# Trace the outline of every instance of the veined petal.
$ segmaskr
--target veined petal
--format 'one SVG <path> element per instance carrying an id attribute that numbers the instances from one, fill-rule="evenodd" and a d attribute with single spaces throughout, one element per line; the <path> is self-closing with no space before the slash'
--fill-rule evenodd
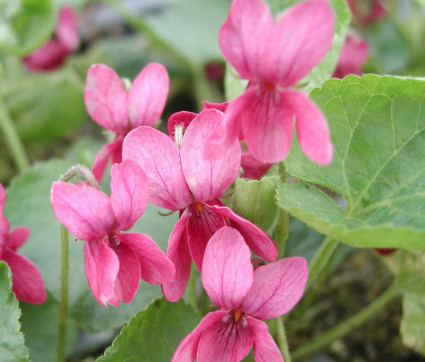
<path id="1" fill-rule="evenodd" d="M 174 141 L 175 141 L 175 130 L 176 126 L 183 126 L 184 130 L 186 130 L 186 129 L 191 122 L 197 115 L 196 113 L 185 111 L 180 111 L 175 113 L 174 113 L 170 116 L 168 120 L 167 129 L 169 133 L 170 138 Z"/>
<path id="2" fill-rule="evenodd" d="M 267 37 L 273 26 L 273 20 L 266 4 L 260 0 L 236 0 L 233 3 L 226 21 L 219 32 L 219 45 L 225 57 L 235 68 L 238 71 L 242 78 L 251 79 L 255 78 L 260 72 L 264 62 L 263 58 L 264 50 L 268 41 Z"/>
<path id="3" fill-rule="evenodd" d="M 237 322 L 233 317 L 233 311 L 230 311 L 228 315 L 223 319 L 216 322 L 204 331 L 199 342 L 197 357 L 197 361 L 202 362 L 229 361 L 241 361 L 249 352 L 253 344 L 254 337 L 247 323 L 245 314 L 244 316 L 243 314 Z"/>
<path id="4" fill-rule="evenodd" d="M 223 308 L 235 309 L 239 309 L 240 304 L 251 287 L 253 280 L 253 268 L 251 262 L 251 253 L 240 233 L 236 229 L 229 227 L 223 227 L 216 232 L 209 242 L 206 248 L 203 261 L 202 280 L 203 285 L 207 293 L 215 304 Z"/>
<path id="5" fill-rule="evenodd" d="M 137 257 L 140 264 L 141 278 L 151 284 L 165 283 L 173 281 L 175 276 L 175 268 L 172 262 L 167 258 L 163 252 L 157 245 L 148 235 L 139 233 L 120 233 L 120 241 L 129 247 Z"/>
<path id="6" fill-rule="evenodd" d="M 261 69 L 263 79 L 274 84 L 278 84 L 282 86 L 289 86 L 294 84 L 303 78 L 314 66 L 320 62 L 329 50 L 332 44 L 334 25 L 334 17 L 332 9 L 327 0 L 307 0 L 299 3 L 289 8 L 282 16 L 277 24 L 275 24 L 265 44 L 264 58 Z"/>
<path id="7" fill-rule="evenodd" d="M 191 362 L 196 359 L 199 342 L 201 338 L 202 334 L 205 330 L 221 320 L 226 317 L 229 311 L 227 310 L 219 310 L 217 311 L 208 313 L 201 321 L 195 329 L 182 340 L 173 355 L 171 362 Z"/>
<path id="8" fill-rule="evenodd" d="M 109 197 L 101 191 L 82 183 L 76 185 L 63 182 L 54 182 L 52 187 L 51 196 L 51 202 L 56 218 L 67 227 L 68 230 L 78 238 L 82 240 L 93 240 L 102 236 L 114 229 L 115 221 L 115 217 L 111 207 Z"/>
<path id="9" fill-rule="evenodd" d="M 92 172 L 98 182 L 102 180 L 107 167 L 110 160 L 112 160 L 112 163 L 121 162 L 122 145 L 123 139 L 120 137 L 111 142 L 104 145 L 98 152 L 92 167 Z M 116 162 L 114 155 L 120 155 L 120 160 Z"/>
<path id="10" fill-rule="evenodd" d="M 119 133 L 123 133 L 127 132 L 129 128 L 128 119 L 128 104 L 127 93 L 119 77 L 113 69 L 103 64 L 95 64 L 90 67 L 88 71 L 86 82 L 84 97 L 86 108 L 89 114 L 95 122 L 105 128 Z"/>
<path id="11" fill-rule="evenodd" d="M 86 276 L 90 287 L 95 297 L 100 304 L 105 307 L 107 306 L 107 302 L 114 296 L 116 279 L 120 268 L 119 258 L 111 248 L 105 244 L 103 239 L 98 239 L 84 243 L 84 255 Z"/>
<path id="12" fill-rule="evenodd" d="M 116 226 L 116 230 L 124 230 L 130 228 L 140 217 L 143 213 L 147 205 L 149 197 L 148 181 L 145 174 L 138 164 L 132 160 L 126 160 L 119 164 L 113 164 L 111 171 L 111 205 L 117 222 Z"/>
<path id="13" fill-rule="evenodd" d="M 21 226 L 22 227 L 17 227 L 13 230 L 11 232 L 7 237 L 7 239 L 6 246 L 11 249 L 15 251 L 17 250 L 25 243 L 29 236 L 31 231 L 30 228 Z"/>
<path id="14" fill-rule="evenodd" d="M 179 149 L 176 143 L 172 141 L 163 133 L 150 127 L 142 126 L 130 132 L 125 138 L 123 146 L 123 160 L 132 159 L 138 163 L 144 171 L 148 179 L 150 202 L 161 207 L 173 210 L 180 210 L 192 203 L 192 199 L 181 169 L 180 162 Z"/>
<path id="15" fill-rule="evenodd" d="M 272 238 L 263 230 L 256 225 L 240 216 L 227 207 L 218 205 L 211 205 L 210 208 L 218 214 L 228 218 L 231 222 L 230 225 L 241 233 L 246 243 L 253 252 L 259 256 L 269 261 L 272 261 L 276 259 L 278 255 L 277 247 Z"/>
<path id="16" fill-rule="evenodd" d="M 171 261 L 174 264 L 176 272 L 174 280 L 170 282 L 162 284 L 162 290 L 166 299 L 171 302 L 176 302 L 183 295 L 190 275 L 191 263 L 191 257 L 188 244 L 186 229 L 186 224 L 189 216 L 187 210 L 185 210 L 176 224 L 172 232 L 168 241 L 168 245 L 166 255 Z"/>
<path id="17" fill-rule="evenodd" d="M 59 15 L 58 24 L 56 29 L 55 34 L 57 38 L 69 51 L 73 51 L 77 48 L 79 44 L 78 23 L 78 19 L 76 14 L 74 10 L 71 6 L 64 6 L 61 10 Z"/>
<path id="18" fill-rule="evenodd" d="M 201 112 L 198 116 L 193 119 L 185 132 L 180 151 L 182 170 L 188 186 L 191 191 L 194 198 L 195 202 L 203 202 L 219 198 L 224 192 L 233 182 L 239 172 L 241 153 L 239 142 L 235 140 L 226 151 L 223 156 L 212 161 L 205 160 L 204 155 L 204 149 L 205 141 L 210 135 L 220 128 L 224 114 L 214 109 L 210 109 Z"/>
<path id="19" fill-rule="evenodd" d="M 45 288 L 41 273 L 36 266 L 32 262 L 22 255 L 21 255 L 10 249 L 5 249 L 2 258 L 9 266 L 11 270 L 13 287 L 12 289 L 18 299 L 26 303 L 39 304 L 44 303 L 46 299 L 46 295 Z"/>
<path id="20" fill-rule="evenodd" d="M 271 319 L 286 313 L 294 307 L 300 299 L 304 291 L 308 276 L 308 268 L 306 260 L 301 257 L 286 258 L 258 267 L 254 272 L 254 281 L 250 290 L 243 301 L 240 309 L 251 316 L 261 319 Z"/>
<path id="21" fill-rule="evenodd" d="M 264 163 L 258 160 L 253 156 L 249 150 L 242 154 L 241 161 L 241 165 L 244 172 L 241 177 L 252 179 L 261 179 L 261 177 L 265 175 L 272 165 L 272 163 Z"/>
<path id="22" fill-rule="evenodd" d="M 319 165 L 327 165 L 332 161 L 333 155 L 333 148 L 330 136 L 330 131 L 326 119 L 320 110 L 304 93 L 297 91 L 285 91 L 284 96 L 288 105 L 292 108 L 292 112 L 295 114 L 296 122 L 297 137 L 301 148 L 308 157 Z"/>
<path id="23" fill-rule="evenodd" d="M 128 97 L 129 101 L 129 117 L 131 128 L 133 129 L 143 125 L 148 126 L 153 126 L 159 119 L 163 111 L 167 98 L 169 87 L 169 77 L 166 69 L 162 64 L 156 63 L 150 63 L 143 69 L 135 79 L 130 89 Z"/>
<path id="24" fill-rule="evenodd" d="M 254 318 L 247 316 L 248 325 L 254 336 L 254 357 L 256 362 L 283 362 L 283 359 L 279 349 L 270 333 L 269 333 L 267 324 Z"/>

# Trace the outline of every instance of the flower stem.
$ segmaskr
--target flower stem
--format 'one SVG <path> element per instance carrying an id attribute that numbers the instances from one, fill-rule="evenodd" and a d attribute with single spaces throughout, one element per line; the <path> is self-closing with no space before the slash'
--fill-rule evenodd
<path id="1" fill-rule="evenodd" d="M 346 335 L 372 318 L 377 315 L 377 313 L 383 309 L 383 307 L 398 295 L 400 290 L 398 284 L 394 283 L 388 289 L 370 304 L 352 317 L 323 334 L 309 343 L 303 345 L 295 350 L 292 354 L 293 358 L 296 359 L 307 356 L 319 351 L 333 341 Z"/>
<path id="2" fill-rule="evenodd" d="M 291 356 L 289 352 L 289 349 L 285 331 L 283 317 L 279 316 L 276 320 L 277 334 L 279 347 L 283 358 L 285 362 L 291 362 Z"/>
<path id="3" fill-rule="evenodd" d="M 278 259 L 283 258 L 284 252 L 285 243 L 288 237 L 289 231 L 289 218 L 288 214 L 284 209 L 280 208 L 278 214 L 277 223 L 275 229 L 275 236 L 278 249 Z M 278 164 L 278 169 L 280 178 L 282 183 L 286 183 L 286 167 L 283 161 Z"/>
<path id="4" fill-rule="evenodd" d="M 24 171 L 28 168 L 30 164 L 23 145 L 20 139 L 14 124 L 10 116 L 2 99 L 0 99 L 0 126 L 4 134 L 4 137 L 9 147 L 11 153 L 16 165 L 20 172 Z"/>
<path id="5" fill-rule="evenodd" d="M 58 362 L 65 361 L 66 334 L 68 311 L 68 291 L 69 269 L 69 248 L 68 231 L 64 225 L 61 225 L 61 295 L 59 311 L 59 321 L 58 325 L 59 329 L 58 344 Z"/>

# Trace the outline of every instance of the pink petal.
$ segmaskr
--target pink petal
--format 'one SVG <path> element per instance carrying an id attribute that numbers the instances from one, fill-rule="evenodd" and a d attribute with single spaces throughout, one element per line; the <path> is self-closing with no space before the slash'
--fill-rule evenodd
<path id="1" fill-rule="evenodd" d="M 247 319 L 249 328 L 254 336 L 254 357 L 256 362 L 283 362 L 283 359 L 281 355 L 280 351 L 273 338 L 269 333 L 267 324 L 254 318 L 248 316 Z"/>
<path id="2" fill-rule="evenodd" d="M 127 93 L 119 77 L 113 69 L 103 64 L 94 64 L 89 69 L 87 75 L 84 98 L 87 111 L 94 121 L 103 127 L 120 134 L 124 134 L 129 130 L 128 113 L 128 106 Z"/>
<path id="3" fill-rule="evenodd" d="M 148 235 L 139 233 L 120 233 L 120 241 L 129 247 L 137 257 L 139 261 L 141 274 L 141 278 L 151 284 L 165 283 L 173 281 L 175 276 L 175 268 L 172 262 L 167 258 L 163 252 L 157 245 Z"/>
<path id="4" fill-rule="evenodd" d="M 1 215 L 0 216 L 0 237 L 2 237 L 0 244 L 0 251 L 2 246 L 5 246 L 9 235 L 10 226 L 9 222 L 6 218 Z"/>
<path id="5" fill-rule="evenodd" d="M 231 102 L 214 103 L 206 101 L 204 101 L 203 104 L 203 110 L 210 109 L 215 109 L 220 111 L 224 113 L 230 103 Z"/>
<path id="6" fill-rule="evenodd" d="M 239 309 L 240 304 L 251 287 L 253 280 L 253 268 L 251 262 L 251 253 L 240 233 L 236 229 L 229 227 L 223 227 L 215 233 L 207 245 L 204 256 L 202 275 L 202 282 L 207 293 L 213 302 L 220 307 L 235 309 Z"/>
<path id="7" fill-rule="evenodd" d="M 174 280 L 170 282 L 162 284 L 162 290 L 166 299 L 171 302 L 175 302 L 180 299 L 184 292 L 190 275 L 191 263 L 191 257 L 188 245 L 186 229 L 186 225 L 188 218 L 188 212 L 184 211 L 179 220 L 176 224 L 172 232 L 168 241 L 168 245 L 166 254 L 173 264 L 174 264 L 176 272 Z"/>
<path id="8" fill-rule="evenodd" d="M 114 296 L 115 290 L 115 284 L 120 266 L 119 258 L 116 254 L 110 247 L 106 245 L 103 239 L 99 239 L 88 242 L 86 242 L 84 246 L 84 255 L 86 275 L 90 287 L 95 297 L 100 304 L 105 307 L 107 306 L 107 302 Z M 116 302 L 114 306 L 118 306 Z"/>
<path id="9" fill-rule="evenodd" d="M 302 149 L 309 158 L 320 165 L 327 165 L 332 161 L 333 155 L 333 148 L 330 136 L 330 131 L 326 120 L 319 108 L 303 93 L 298 91 L 288 91 L 284 92 L 288 105 L 288 109 L 290 106 L 296 118 L 297 138 Z"/>
<path id="10" fill-rule="evenodd" d="M 69 51 L 62 43 L 55 39 L 51 39 L 40 48 L 36 50 L 28 56 L 23 59 L 26 66 L 29 70 L 37 72 L 42 71 L 48 71 L 53 70 L 63 65 L 66 59 L 69 54 Z"/>
<path id="11" fill-rule="evenodd" d="M 184 130 L 186 130 L 186 129 L 191 122 L 197 115 L 196 113 L 185 111 L 182 111 L 174 113 L 169 117 L 167 127 L 169 134 L 170 138 L 174 141 L 175 141 L 175 130 L 176 126 L 183 126 Z"/>
<path id="12" fill-rule="evenodd" d="M 119 269 L 115 281 L 114 293 L 107 301 L 112 305 L 118 307 L 120 302 L 128 303 L 133 300 L 137 292 L 139 286 L 141 273 L 139 261 L 135 254 L 125 243 L 121 242 L 120 244 L 112 245 L 111 243 L 110 247 L 115 253 L 119 260 Z M 117 234 L 120 241 L 123 234 Z"/>
<path id="13" fill-rule="evenodd" d="M 278 254 L 277 246 L 272 239 L 267 233 L 256 225 L 240 216 L 227 207 L 218 205 L 211 205 L 210 208 L 218 214 L 228 218 L 231 222 L 231 226 L 239 231 L 242 235 L 246 243 L 253 252 L 259 256 L 269 261 L 273 261 L 277 258 Z"/>
<path id="14" fill-rule="evenodd" d="M 363 66 L 367 60 L 369 56 L 369 48 L 367 42 L 358 35 L 347 35 L 346 37 L 344 46 L 341 52 L 335 72 L 333 77 L 342 78 L 349 74 L 361 75 Z"/>
<path id="15" fill-rule="evenodd" d="M 320 62 L 329 50 L 332 44 L 334 25 L 334 17 L 332 9 L 327 0 L 311 0 L 301 2 L 288 9 L 274 26 L 268 37 L 261 70 L 262 74 L 262 80 L 283 86 L 289 86 L 294 84 L 303 78 L 316 65 Z"/>
<path id="16" fill-rule="evenodd" d="M 204 331 L 199 342 L 197 357 L 197 361 L 201 362 L 208 361 L 240 361 L 248 354 L 253 344 L 254 337 L 246 322 L 245 316 L 242 316 L 240 320 L 237 323 L 231 316 L 234 312 L 232 310 L 225 319 L 220 320 L 208 328 Z"/>
<path id="17" fill-rule="evenodd" d="M 202 263 L 206 246 L 208 242 L 217 230 L 224 226 L 228 225 L 227 220 L 209 209 L 208 205 L 204 204 L 200 204 L 196 205 L 194 204 L 189 206 L 189 212 L 190 216 L 188 222 L 187 228 L 189 245 L 191 254 L 199 270 L 202 270 Z"/>
<path id="18" fill-rule="evenodd" d="M 219 45 L 225 57 L 236 69 L 242 78 L 251 79 L 260 73 L 264 62 L 263 55 L 268 39 L 268 35 L 273 26 L 273 20 L 267 6 L 263 1 L 257 0 L 236 0 L 233 3 L 226 21 L 220 30 L 219 35 Z M 279 54 L 285 54 L 285 52 Z"/>
<path id="19" fill-rule="evenodd" d="M 0 182 L 0 216 L 4 215 L 3 214 L 4 205 L 6 200 L 6 193 L 2 184 Z"/>
<path id="20" fill-rule="evenodd" d="M 79 45 L 78 22 L 77 16 L 75 12 L 71 6 L 64 6 L 60 12 L 59 16 L 58 23 L 55 33 L 58 40 L 67 48 L 71 51 L 75 50 Z"/>
<path id="21" fill-rule="evenodd" d="M 119 164 L 114 164 L 111 169 L 111 205 L 117 222 L 116 226 L 116 230 L 125 230 L 131 227 L 142 215 L 147 205 L 149 197 L 148 181 L 145 174 L 138 164 L 132 160 L 127 160 Z"/>
<path id="22" fill-rule="evenodd" d="M 258 267 L 254 272 L 254 280 L 252 287 L 243 301 L 240 309 L 246 313 L 256 318 L 263 319 L 268 319 L 276 317 L 286 313 L 296 305 L 302 296 L 308 277 L 308 268 L 306 260 L 301 257 L 292 257 L 281 259 L 272 263 Z"/>
<path id="23" fill-rule="evenodd" d="M 121 163 L 122 144 L 123 140 L 120 136 L 111 143 L 106 143 L 99 151 L 96 156 L 95 160 L 92 167 L 92 172 L 98 182 L 101 182 L 109 162 L 109 160 L 112 160 L 112 163 Z M 119 160 L 116 160 L 118 154 L 119 156 Z"/>
<path id="24" fill-rule="evenodd" d="M 216 110 L 212 109 L 203 111 L 192 121 L 185 132 L 180 151 L 182 170 L 189 188 L 196 202 L 203 202 L 219 198 L 224 192 L 233 182 L 239 172 L 241 152 L 239 142 L 235 139 L 223 156 L 213 161 L 207 161 L 204 157 L 204 150 L 205 140 L 209 138 L 209 135 L 220 129 L 224 114 Z"/>
<path id="25" fill-rule="evenodd" d="M 181 171 L 179 151 L 177 144 L 169 139 L 165 134 L 150 127 L 142 126 L 130 132 L 125 138 L 123 146 L 123 160 L 132 159 L 138 163 L 144 171 L 148 178 L 150 202 L 161 207 L 173 210 L 183 209 L 193 201 Z"/>
<path id="26" fill-rule="evenodd" d="M 143 69 L 133 82 L 129 92 L 129 117 L 132 130 L 133 129 L 143 125 L 152 126 L 158 121 L 163 111 L 167 98 L 169 87 L 169 77 L 166 69 L 162 64 L 156 63 L 150 63 Z"/>
<path id="27" fill-rule="evenodd" d="M 182 340 L 173 355 L 171 362 L 191 362 L 196 359 L 199 342 L 204 331 L 209 328 L 222 319 L 225 318 L 229 311 L 223 310 L 219 310 L 217 311 L 208 313 L 201 321 L 195 329 Z"/>
<path id="28" fill-rule="evenodd" d="M 244 171 L 241 177 L 252 179 L 261 179 L 261 177 L 265 175 L 272 165 L 272 163 L 264 163 L 258 160 L 253 156 L 249 150 L 242 154 L 241 161 L 241 165 Z"/>
<path id="29" fill-rule="evenodd" d="M 11 249 L 15 251 L 19 249 L 27 240 L 29 236 L 31 231 L 29 227 L 17 227 L 13 230 L 11 232 L 8 236 L 6 246 Z"/>
<path id="30" fill-rule="evenodd" d="M 79 239 L 89 241 L 103 236 L 108 232 L 114 230 L 115 221 L 115 217 L 111 207 L 109 197 L 99 190 L 82 183 L 76 185 L 63 182 L 54 182 L 52 187 L 51 196 L 51 202 L 56 218 L 67 227 L 67 229 Z"/>
<path id="31" fill-rule="evenodd" d="M 3 255 L 3 259 L 10 267 L 12 274 L 12 281 L 13 285 L 12 289 L 18 299 L 26 303 L 39 304 L 44 303 L 46 299 L 46 295 L 45 288 L 41 273 L 35 265 L 25 257 L 12 250 L 5 249 Z"/>

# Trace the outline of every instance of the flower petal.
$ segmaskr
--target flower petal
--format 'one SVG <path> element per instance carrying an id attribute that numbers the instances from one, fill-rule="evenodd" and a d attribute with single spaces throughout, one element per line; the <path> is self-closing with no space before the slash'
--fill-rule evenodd
<path id="1" fill-rule="evenodd" d="M 100 237 L 113 230 L 115 222 L 115 217 L 111 207 L 109 197 L 99 190 L 82 183 L 76 185 L 63 182 L 54 182 L 52 187 L 51 196 L 51 202 L 56 218 L 67 227 L 67 229 L 79 239 L 89 241 Z"/>
<path id="2" fill-rule="evenodd" d="M 345 42 L 338 61 L 336 69 L 333 76 L 339 78 L 344 78 L 346 75 L 351 74 L 361 75 L 363 66 L 367 60 L 369 56 L 369 47 L 367 43 L 360 35 L 351 34 L 346 36 Z"/>
<path id="3" fill-rule="evenodd" d="M 0 216 L 4 215 L 3 214 L 4 206 L 6 199 L 6 193 L 2 184 L 0 182 Z"/>
<path id="4" fill-rule="evenodd" d="M 254 318 L 247 316 L 248 326 L 252 332 L 254 336 L 254 357 L 256 362 L 283 362 L 283 359 L 279 349 L 270 333 L 269 333 L 267 324 Z"/>
<path id="5" fill-rule="evenodd" d="M 254 281 L 252 287 L 243 301 L 241 306 L 241 310 L 254 317 L 261 319 L 268 319 L 276 317 L 286 313 L 296 305 L 301 297 L 304 291 L 308 276 L 308 268 L 306 260 L 301 257 L 291 257 L 278 260 L 269 264 L 258 267 L 254 272 Z"/>
<path id="6" fill-rule="evenodd" d="M 196 202 L 203 202 L 219 198 L 224 192 L 233 182 L 239 172 L 241 153 L 239 142 L 235 140 L 221 157 L 212 161 L 205 160 L 204 155 L 204 150 L 205 140 L 216 130 L 221 128 L 221 123 L 224 116 L 222 112 L 212 109 L 203 111 L 196 117 L 192 120 L 185 133 L 181 146 L 180 152 L 182 171 L 192 194 Z"/>
<path id="7" fill-rule="evenodd" d="M 86 276 L 90 287 L 95 297 L 100 304 L 105 307 L 107 306 L 107 302 L 114 296 L 116 279 L 120 268 L 119 258 L 113 250 L 104 243 L 103 238 L 84 243 L 84 255 Z"/>
<path id="8" fill-rule="evenodd" d="M 191 122 L 197 115 L 196 113 L 185 111 L 181 111 L 179 112 L 174 113 L 168 118 L 167 128 L 170 137 L 174 142 L 175 140 L 175 130 L 176 126 L 183 126 L 184 130 L 186 130 L 186 129 Z"/>
<path id="9" fill-rule="evenodd" d="M 225 57 L 236 69 L 242 78 L 251 79 L 260 73 L 263 63 L 263 55 L 267 42 L 267 37 L 273 26 L 273 20 L 267 6 L 263 1 L 257 0 L 236 0 L 233 3 L 226 21 L 219 32 L 219 45 Z"/>
<path id="10" fill-rule="evenodd" d="M 55 33 L 57 38 L 69 51 L 73 51 L 77 48 L 79 44 L 78 23 L 78 19 L 76 14 L 74 10 L 71 6 L 64 6 L 61 10 L 59 16 L 57 27 Z"/>
<path id="11" fill-rule="evenodd" d="M 314 66 L 320 62 L 329 50 L 332 44 L 334 25 L 334 17 L 332 9 L 327 0 L 310 0 L 301 2 L 289 8 L 282 16 L 277 24 L 275 24 L 266 41 L 266 48 L 263 54 L 264 60 L 260 69 L 263 74 L 262 79 L 272 83 L 281 85 L 286 87 L 294 84 L 303 78 Z"/>
<path id="12" fill-rule="evenodd" d="M 172 232 L 168 241 L 168 245 L 166 255 L 171 261 L 174 264 L 176 272 L 174 280 L 170 282 L 162 284 L 162 290 L 165 297 L 168 301 L 173 302 L 177 301 L 183 295 L 190 275 L 191 263 L 191 257 L 188 245 L 186 229 L 186 224 L 189 216 L 187 211 L 184 211 L 179 220 L 176 224 Z"/>
<path id="13" fill-rule="evenodd" d="M 210 208 L 218 214 L 228 218 L 231 222 L 230 225 L 241 233 L 246 243 L 253 252 L 259 256 L 269 261 L 272 261 L 276 259 L 278 255 L 277 247 L 272 238 L 263 230 L 256 225 L 240 216 L 227 207 L 218 205 L 211 205 Z"/>
<path id="14" fill-rule="evenodd" d="M 114 164 L 111 169 L 111 205 L 117 222 L 116 226 L 116 230 L 125 230 L 133 226 L 143 213 L 147 205 L 149 197 L 148 181 L 145 174 L 138 164 L 132 160 L 127 160 L 119 164 Z"/>
<path id="15" fill-rule="evenodd" d="M 84 97 L 86 108 L 89 114 L 95 122 L 105 128 L 121 134 L 127 132 L 129 127 L 128 120 L 128 104 L 127 93 L 119 77 L 113 69 L 103 64 L 95 64 L 90 67 L 88 71 L 87 76 Z"/>
<path id="16" fill-rule="evenodd" d="M 296 119 L 297 138 L 302 149 L 307 156 L 319 165 L 327 165 L 332 161 L 333 155 L 333 148 L 330 136 L 330 131 L 326 120 L 319 108 L 303 93 L 298 91 L 288 91 L 284 94 L 288 104 L 288 108 L 291 107 Z"/>
<path id="17" fill-rule="evenodd" d="M 229 311 L 223 310 L 219 310 L 217 311 L 208 313 L 201 321 L 195 329 L 182 340 L 173 355 L 171 362 L 192 362 L 196 359 L 199 342 L 204 331 L 222 319 L 225 318 Z"/>
<path id="18" fill-rule="evenodd" d="M 264 163 L 258 160 L 253 156 L 249 150 L 242 154 L 241 161 L 241 165 L 244 172 L 241 177 L 252 179 L 261 179 L 261 177 L 265 175 L 272 165 L 272 163 Z"/>
<path id="19" fill-rule="evenodd" d="M 12 281 L 13 285 L 12 289 L 18 299 L 26 303 L 39 304 L 44 303 L 46 299 L 46 295 L 44 283 L 39 269 L 30 260 L 10 249 L 5 249 L 2 258 L 10 267 L 12 274 Z"/>
<path id="20" fill-rule="evenodd" d="M 29 70 L 37 72 L 40 71 L 47 71 L 55 69 L 61 66 L 65 62 L 66 58 L 69 54 L 68 48 L 64 46 L 61 42 L 55 39 L 50 39 L 49 41 L 29 55 L 23 59 L 26 66 Z"/>
<path id="21" fill-rule="evenodd" d="M 166 69 L 162 64 L 156 63 L 150 63 L 143 69 L 135 79 L 129 91 L 129 117 L 131 128 L 133 129 L 143 125 L 148 126 L 153 126 L 159 119 L 163 111 L 167 98 L 169 87 L 169 77 Z"/>
<path id="22" fill-rule="evenodd" d="M 6 245 L 9 248 L 15 251 L 19 249 L 27 240 L 29 236 L 31 231 L 29 227 L 17 227 L 8 235 Z"/>
<path id="23" fill-rule="evenodd" d="M 141 278 L 151 284 L 165 283 L 174 280 L 175 274 L 175 268 L 172 262 L 167 258 L 163 252 L 157 245 L 148 235 L 139 233 L 120 233 L 120 241 L 129 247 L 137 257 L 140 264 Z"/>
<path id="24" fill-rule="evenodd" d="M 222 308 L 239 309 L 240 304 L 251 287 L 253 280 L 253 268 L 251 262 L 251 254 L 242 236 L 236 229 L 229 227 L 223 227 L 215 233 L 207 245 L 204 256 L 202 275 L 202 282 L 207 293 L 215 304 Z"/>
<path id="25" fill-rule="evenodd" d="M 112 163 L 121 162 L 121 160 L 117 161 L 113 160 L 115 159 L 117 154 L 121 157 L 122 149 L 122 145 L 123 139 L 120 137 L 116 139 L 111 143 L 106 143 L 98 152 L 92 167 L 92 172 L 98 182 L 102 181 L 104 174 L 108 165 L 109 160 L 112 160 Z"/>
<path id="26" fill-rule="evenodd" d="M 123 160 L 132 159 L 138 163 L 144 171 L 148 179 L 149 187 L 149 201 L 154 204 L 161 207 L 173 210 L 180 210 L 192 203 L 192 198 L 181 171 L 179 149 L 176 143 L 172 141 L 163 133 L 150 127 L 142 126 L 130 132 L 125 138 L 123 146 Z"/>

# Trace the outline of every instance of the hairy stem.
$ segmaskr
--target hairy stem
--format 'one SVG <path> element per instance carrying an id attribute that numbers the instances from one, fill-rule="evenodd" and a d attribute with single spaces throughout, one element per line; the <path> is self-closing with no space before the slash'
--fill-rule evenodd
<path id="1" fill-rule="evenodd" d="M 284 326 L 283 317 L 279 316 L 276 320 L 277 335 L 278 339 L 278 344 L 283 358 L 285 362 L 291 362 L 291 358 L 290 354 Z"/>
<path id="2" fill-rule="evenodd" d="M 68 231 L 64 225 L 61 225 L 61 295 L 59 311 L 59 320 L 58 325 L 59 329 L 58 344 L 58 362 L 65 361 L 66 332 L 67 327 L 68 307 L 68 299 L 69 301 L 68 292 L 69 270 L 69 248 Z"/>

